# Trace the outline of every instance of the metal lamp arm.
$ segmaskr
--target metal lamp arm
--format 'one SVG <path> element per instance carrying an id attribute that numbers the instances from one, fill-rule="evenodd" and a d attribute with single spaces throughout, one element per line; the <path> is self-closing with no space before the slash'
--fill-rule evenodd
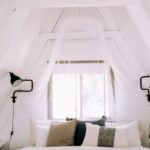
<path id="1" fill-rule="evenodd" d="M 150 92 L 149 88 L 143 88 L 142 85 L 142 79 L 147 78 L 149 78 L 150 76 L 148 75 L 146 76 L 142 76 L 140 79 L 140 87 L 142 90 L 146 90 L 148 92 L 147 97 L 148 97 L 148 101 L 150 101 Z"/>
<path id="2" fill-rule="evenodd" d="M 33 89 L 33 80 L 28 79 L 25 79 L 21 81 L 27 81 L 31 82 L 31 89 L 27 90 L 15 90 L 13 93 L 12 97 L 11 98 L 13 99 L 13 103 L 15 103 L 16 96 L 14 95 L 18 92 L 31 92 Z"/>
<path id="3" fill-rule="evenodd" d="M 149 95 L 150 93 L 150 92 L 148 88 L 143 88 L 142 85 L 142 80 L 143 78 L 147 78 L 150 77 L 150 76 L 142 76 L 140 79 L 140 88 L 143 90 L 147 90 Z"/>

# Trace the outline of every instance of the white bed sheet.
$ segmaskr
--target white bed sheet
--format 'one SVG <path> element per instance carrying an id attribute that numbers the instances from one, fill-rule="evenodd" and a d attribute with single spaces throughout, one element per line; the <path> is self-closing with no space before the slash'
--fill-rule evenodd
<path id="1" fill-rule="evenodd" d="M 17 149 L 20 150 L 149 150 L 149 148 L 141 147 L 133 147 L 123 148 L 109 147 L 98 147 L 94 146 L 96 147 L 92 146 L 60 146 L 58 147 L 28 147 L 21 149 Z"/>

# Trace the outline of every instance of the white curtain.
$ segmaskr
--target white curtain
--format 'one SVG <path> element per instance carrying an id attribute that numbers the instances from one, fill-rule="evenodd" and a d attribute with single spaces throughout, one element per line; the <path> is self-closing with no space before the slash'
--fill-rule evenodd
<path id="1" fill-rule="evenodd" d="M 106 105 L 107 105 L 106 109 L 108 109 L 108 113 L 109 113 L 108 115 L 110 119 L 110 121 L 115 121 L 116 117 L 115 119 L 116 115 L 115 108 L 115 78 L 114 73 L 111 67 L 111 65 L 110 67 L 107 63 L 105 70 L 106 68 L 105 72 L 105 76 L 106 80 L 105 79 L 106 85 L 106 90 L 105 90 L 107 94 L 106 95 Z"/>
<path id="2" fill-rule="evenodd" d="M 105 40 L 104 33 L 100 25 L 96 20 L 88 18 L 80 17 L 76 17 L 78 18 L 72 18 L 67 20 L 61 24 L 60 25 L 58 31 L 57 37 L 52 51 L 53 51 L 53 53 L 50 57 L 49 62 L 49 64 L 46 69 L 40 81 L 38 82 L 37 87 L 40 87 L 39 90 L 40 93 L 45 85 L 45 88 L 49 80 L 56 61 L 58 57 L 58 55 L 61 50 L 62 44 L 63 44 L 63 40 L 65 33 L 78 32 L 78 31 L 81 32 L 81 31 L 87 33 L 93 33 L 98 35 L 99 36 L 95 39 L 97 42 L 97 46 L 98 46 L 101 53 L 100 59 L 103 59 L 103 51 L 106 50 Z M 109 93 L 109 112 L 111 119 L 115 119 L 113 117 L 115 116 L 114 97 L 114 89 L 112 83 L 112 77 L 110 73 L 110 67 L 108 67 L 106 73 L 107 79 L 108 77 Z"/>
<path id="3" fill-rule="evenodd" d="M 106 60 L 107 63 L 111 65 L 114 70 L 115 74 L 116 77 L 117 75 L 117 81 L 124 79 L 124 83 L 126 81 L 132 82 L 137 88 L 137 80 L 138 80 L 141 73 L 140 67 L 139 66 L 134 57 L 134 55 L 132 55 L 132 49 L 131 51 L 125 42 L 125 41 L 115 36 L 110 40 L 106 40 L 106 38 L 103 30 L 100 24 L 97 20 L 89 18 L 81 17 L 73 17 L 66 20 L 60 24 L 57 33 L 56 42 L 55 40 L 54 45 L 52 50 L 52 54 L 49 59 L 49 63 L 46 68 L 41 78 L 37 83 L 34 90 L 35 93 L 39 93 L 38 96 L 40 97 L 45 89 L 47 88 L 47 85 L 52 73 L 54 66 L 62 47 L 64 37 L 66 33 L 78 32 L 93 33 L 99 36 L 94 40 L 97 41 L 97 46 L 101 54 L 100 59 Z M 112 119 L 114 120 L 115 114 L 114 90 L 112 84 L 112 80 L 109 73 L 107 73 L 107 75 L 110 80 L 109 79 L 110 91 L 110 97 L 109 101 L 110 105 L 109 110 L 111 118 Z M 109 68 L 107 72 L 110 72 L 110 68 Z"/>
<path id="4" fill-rule="evenodd" d="M 76 17 L 67 20 L 61 24 L 59 25 L 57 37 L 52 50 L 52 54 L 49 59 L 49 63 L 43 74 L 41 78 L 37 84 L 36 86 L 39 93 L 42 93 L 43 90 L 41 89 L 45 89 L 42 87 L 45 87 L 47 84 L 49 80 L 56 61 L 59 53 L 61 50 L 62 45 L 64 36 L 65 33 L 69 33 L 74 32 L 81 30 L 85 32 L 98 34 L 100 35 L 100 39 L 101 37 L 102 39 L 103 31 L 99 23 L 93 19 L 86 18 L 80 17 Z"/>

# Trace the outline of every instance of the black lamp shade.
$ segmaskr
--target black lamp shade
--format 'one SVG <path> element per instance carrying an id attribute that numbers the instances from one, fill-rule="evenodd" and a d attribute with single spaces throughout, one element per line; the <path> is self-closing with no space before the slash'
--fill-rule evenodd
<path id="1" fill-rule="evenodd" d="M 14 85 L 14 87 L 17 86 L 22 83 L 23 80 L 19 77 L 17 76 L 13 73 L 9 72 L 10 73 L 10 77 L 11 77 L 10 81 L 13 87 Z"/>

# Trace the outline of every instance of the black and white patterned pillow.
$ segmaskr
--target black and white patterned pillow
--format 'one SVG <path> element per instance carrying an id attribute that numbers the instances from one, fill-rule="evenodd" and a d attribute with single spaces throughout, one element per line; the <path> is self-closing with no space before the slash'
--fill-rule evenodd
<path id="1" fill-rule="evenodd" d="M 127 131 L 126 129 L 112 128 L 102 127 L 95 125 L 89 124 L 91 123 L 86 123 L 86 134 L 82 144 L 84 146 L 95 146 L 112 147 L 128 147 L 128 140 Z"/>

